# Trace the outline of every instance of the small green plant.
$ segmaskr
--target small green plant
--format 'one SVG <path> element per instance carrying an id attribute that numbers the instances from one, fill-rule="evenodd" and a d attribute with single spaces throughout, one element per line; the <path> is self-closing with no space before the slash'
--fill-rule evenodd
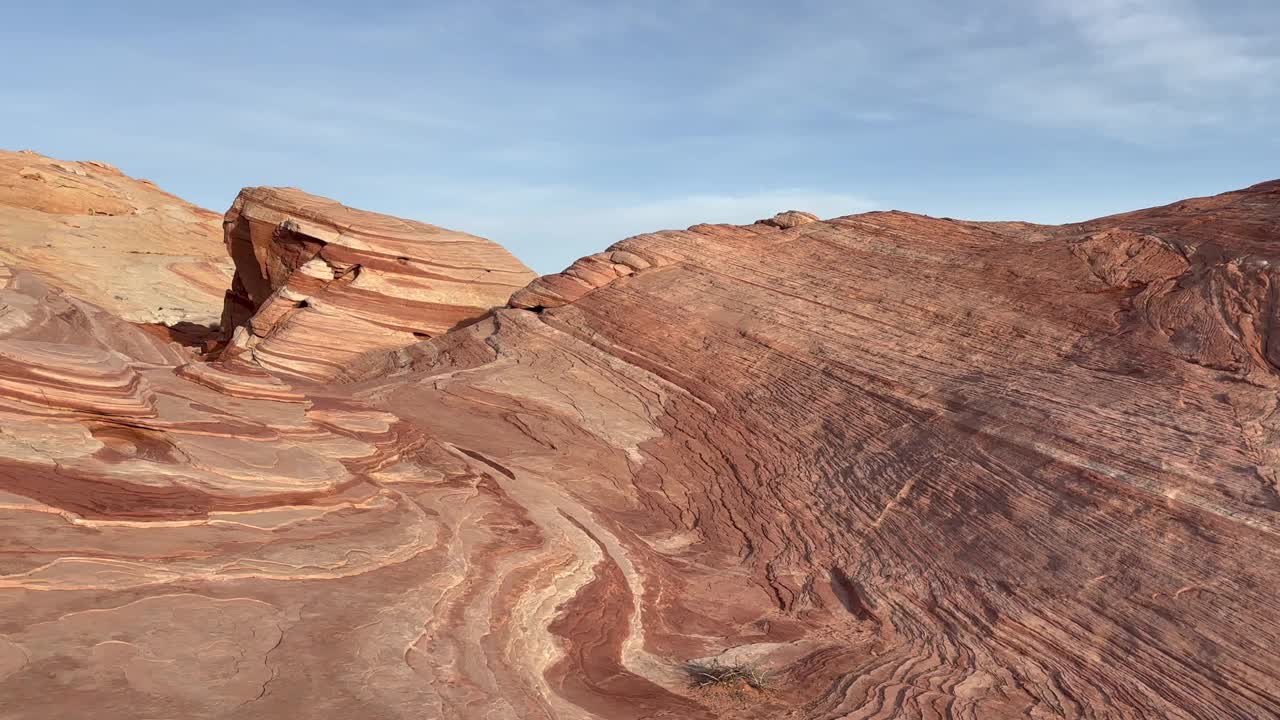
<path id="1" fill-rule="evenodd" d="M 745 664 L 725 664 L 716 659 L 709 662 L 692 662 L 685 665 L 684 669 L 690 680 L 691 685 L 696 688 L 717 688 L 742 689 L 744 686 L 763 691 L 769 687 L 769 678 L 767 673 L 753 666 Z"/>

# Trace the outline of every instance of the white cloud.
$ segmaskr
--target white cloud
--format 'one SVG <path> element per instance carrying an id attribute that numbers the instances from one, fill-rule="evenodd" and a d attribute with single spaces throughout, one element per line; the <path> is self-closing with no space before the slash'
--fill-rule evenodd
<path id="1" fill-rule="evenodd" d="M 1253 83 L 1275 67 L 1276 56 L 1242 36 L 1210 27 L 1193 5 L 1175 0 L 1049 0 L 1041 6 L 1046 15 L 1070 19 L 1083 40 L 1099 54 L 1102 64 L 1118 72 L 1147 72 L 1144 81 L 1161 83 L 1170 89 L 1190 89 L 1210 83 Z"/>
<path id="2" fill-rule="evenodd" d="M 1280 53 L 1274 36 L 1264 43 L 1246 33 L 1246 29 L 1214 27 L 1196 5 L 1178 0 L 1043 0 L 1037 7 L 1043 20 L 1062 23 L 1081 50 L 1057 64 L 1013 71 L 993 86 L 995 96 L 1040 123 L 1087 127 L 1140 140 L 1143 136 L 1218 124 L 1250 122 L 1252 111 L 1265 112 L 1259 101 L 1276 94 L 1275 78 L 1280 71 Z"/>
<path id="3" fill-rule="evenodd" d="M 632 227 L 681 228 L 698 223 L 725 223 L 742 224 L 769 217 L 786 210 L 802 210 L 827 218 L 863 212 L 875 207 L 870 200 L 856 195 L 796 189 L 784 189 L 742 194 L 697 194 L 667 198 L 645 203 L 602 209 L 595 212 L 599 217 L 628 223 Z"/>
<path id="4" fill-rule="evenodd" d="M 977 116 L 1029 127 L 1083 130 L 1142 143 L 1209 126 L 1230 128 L 1272 119 L 1280 92 L 1280 12 L 1263 4 L 1252 8 L 1179 0 L 1033 0 L 1026 2 L 955 3 L 941 0 L 903 0 L 872 12 L 851 7 L 826 7 L 819 13 L 797 16 L 787 35 L 801 41 L 763 40 L 742 72 L 708 95 L 707 111 L 730 107 L 753 116 L 815 114 L 855 121 L 848 109 L 872 107 L 889 117 L 925 118 L 942 114 Z"/>
<path id="5" fill-rule="evenodd" d="M 502 244 L 542 273 L 558 271 L 578 257 L 600 251 L 625 237 L 666 229 L 682 229 L 698 223 L 748 224 L 786 210 L 804 210 L 826 219 L 875 209 L 876 203 L 861 195 L 800 189 L 777 189 L 735 194 L 714 194 L 698 193 L 657 198 L 639 202 L 567 189 L 513 189 L 505 191 L 483 193 L 485 207 L 460 207 L 449 210 L 447 219 L 438 217 L 431 221 L 490 238 Z"/>

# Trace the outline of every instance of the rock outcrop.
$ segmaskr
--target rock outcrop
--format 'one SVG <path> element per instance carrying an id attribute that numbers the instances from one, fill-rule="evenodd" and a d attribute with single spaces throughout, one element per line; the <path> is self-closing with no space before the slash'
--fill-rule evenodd
<path id="1" fill-rule="evenodd" d="M 1263 718 L 1280 716 L 1280 531 L 1276 268 L 1280 181 L 1212 198 L 1069 226 L 960 222 L 887 211 L 821 221 L 797 212 L 748 226 L 708 225 L 633 237 L 526 286 L 503 308 L 462 326 L 443 316 L 413 326 L 422 295 L 385 289 L 426 275 L 396 271 L 360 292 L 330 287 L 349 266 L 389 273 L 399 256 L 418 264 L 482 267 L 385 244 L 387 233 L 345 245 L 328 209 L 300 218 L 296 200 L 235 231 L 259 191 L 249 191 L 228 216 L 238 268 L 261 271 L 236 286 L 260 348 L 289 339 L 270 303 L 290 292 L 364 323 L 434 336 L 413 344 L 364 340 L 338 373 L 299 363 L 296 349 L 250 364 L 243 355 L 205 363 L 16 267 L 0 275 L 0 715 L 10 720 L 56 717 L 683 718 Z M 688 665 L 751 668 L 765 682 L 694 685 Z"/>
<path id="2" fill-rule="evenodd" d="M 232 266 L 223 248 L 218 215 L 164 192 L 148 181 L 136 180 L 103 163 L 58 161 L 33 153 L 0 151 L 0 262 L 20 267 L 129 322 L 177 328 L 179 332 L 198 332 L 217 325 Z"/>
<path id="3" fill-rule="evenodd" d="M 359 355 L 404 347 L 479 318 L 495 306 L 505 305 L 512 292 L 526 285 L 535 275 L 501 246 L 481 238 L 420 223 L 354 209 L 290 188 L 249 188 L 242 191 L 224 219 L 226 247 L 236 266 L 233 290 L 228 291 L 222 325 L 235 331 L 228 357 L 245 355 L 274 372 L 320 380 L 334 377 Z"/>

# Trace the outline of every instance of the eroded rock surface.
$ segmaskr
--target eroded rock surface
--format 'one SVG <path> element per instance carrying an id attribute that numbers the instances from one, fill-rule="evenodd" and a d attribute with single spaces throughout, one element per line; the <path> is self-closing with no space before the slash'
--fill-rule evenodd
<path id="1" fill-rule="evenodd" d="M 795 212 L 748 226 L 708 225 L 629 238 L 515 294 L 508 309 L 411 346 L 371 345 L 322 383 L 291 363 L 191 362 L 174 348 L 16 267 L 0 273 L 0 667 L 0 717 L 473 718 L 1263 718 L 1280 716 L 1280 501 L 1277 497 L 1276 237 L 1280 182 L 1230 194 L 1071 226 L 957 222 L 888 211 L 822 221 Z M 690 687 L 686 662 L 750 666 L 768 674 L 768 689 Z M 262 312 L 328 244 L 264 264 Z M 380 295 L 378 317 L 395 315 L 393 295 Z M 334 304 L 360 310 L 345 291 Z"/>
<path id="2" fill-rule="evenodd" d="M 420 223 L 358 210 L 290 188 L 247 188 L 240 193 L 225 218 L 226 247 L 237 267 L 232 291 L 227 295 L 223 326 L 237 329 L 227 356 L 244 356 L 277 373 L 324 380 L 340 373 L 355 358 L 367 352 L 405 347 L 478 318 L 495 306 L 505 305 L 512 292 L 526 285 L 535 275 L 505 249 L 485 239 Z"/>
<path id="3" fill-rule="evenodd" d="M 168 194 L 146 180 L 136 180 L 103 163 L 59 161 L 30 152 L 0 152 L 0 262 L 21 267 L 130 322 L 170 326 L 191 332 L 217 325 L 233 267 L 222 246 L 219 216 Z"/>

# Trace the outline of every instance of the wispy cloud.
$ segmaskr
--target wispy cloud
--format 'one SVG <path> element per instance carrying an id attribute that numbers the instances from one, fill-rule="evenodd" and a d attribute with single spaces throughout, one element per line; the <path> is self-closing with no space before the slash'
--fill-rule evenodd
<path id="1" fill-rule="evenodd" d="M 113 6 L 49 0 L 17 7 L 0 32 L 12 55 L 41 57 L 39 64 L 0 67 L 7 112 L 0 115 L 2 142 L 61 155 L 104 159 L 218 210 L 245 184 L 292 184 L 357 205 L 493 236 L 542 270 L 552 270 L 629 234 L 705 221 L 747 222 L 792 207 L 833 216 L 876 205 L 942 214 L 1085 218 L 1140 203 L 1248 184 L 1273 174 L 1274 122 L 1280 107 L 1280 5 L 1271 0 L 820 0 L 717 2 L 713 0 L 565 0 L 348 3 L 271 0 L 160 4 L 143 13 L 121 13 Z M 48 53 L 48 37 L 61 37 L 57 53 Z"/>
<path id="2" fill-rule="evenodd" d="M 1040 8 L 1045 15 L 1069 20 L 1082 40 L 1096 53 L 1094 63 L 1121 73 L 1142 73 L 1144 83 L 1156 82 L 1172 93 L 1200 89 L 1208 84 L 1227 83 L 1246 91 L 1258 81 L 1275 69 L 1278 51 L 1272 43 L 1263 44 L 1245 34 L 1215 28 L 1195 5 L 1178 0 L 1046 0 Z"/>
<path id="3" fill-rule="evenodd" d="M 765 39 L 743 74 L 715 90 L 710 105 L 746 107 L 767 115 L 803 112 L 847 113 L 849 108 L 870 105 L 892 117 L 918 117 L 929 110 L 985 118 L 1018 126 L 1062 128 L 1144 143 L 1200 127 L 1272 119 L 1280 90 L 1280 5 L 1195 2 L 1180 0 L 1038 0 L 974 4 L 935 0 L 904 0 L 873 14 L 851 4 L 797 17 L 787 29 L 791 44 Z"/>
<path id="4" fill-rule="evenodd" d="M 1036 121 L 1070 123 L 1136 138 L 1152 133 L 1162 133 L 1215 124 L 1250 122 L 1252 113 L 1263 111 L 1262 101 L 1275 98 L 1280 67 L 1280 47 L 1274 38 L 1252 38 L 1247 18 L 1233 16 L 1230 2 L 1217 6 L 1197 5 L 1179 0 L 1043 0 L 1038 6 L 1040 16 L 1049 23 L 1059 22 L 1079 48 L 1079 53 L 1044 72 L 1015 76 L 1014 82 L 998 86 L 1007 99 L 1029 111 Z M 1235 26 L 1215 27 L 1209 20 L 1211 10 L 1220 18 L 1235 21 Z M 1280 14 L 1272 14 L 1271 21 L 1280 20 Z"/>
<path id="5" fill-rule="evenodd" d="M 444 212 L 436 213 L 433 222 L 485 236 L 506 246 L 540 272 L 555 272 L 567 265 L 564 253 L 571 250 L 569 260 L 598 251 L 627 236 L 666 229 L 682 229 L 698 223 L 748 224 L 786 210 L 804 210 L 826 219 L 876 209 L 875 201 L 857 194 L 801 189 L 775 189 L 733 194 L 701 193 L 680 194 L 638 200 L 624 196 L 587 192 L 572 188 L 529 187 L 463 192 Z M 546 253 L 546 244 L 555 244 L 557 253 Z M 467 202 L 465 198 L 483 198 L 483 203 Z"/>

